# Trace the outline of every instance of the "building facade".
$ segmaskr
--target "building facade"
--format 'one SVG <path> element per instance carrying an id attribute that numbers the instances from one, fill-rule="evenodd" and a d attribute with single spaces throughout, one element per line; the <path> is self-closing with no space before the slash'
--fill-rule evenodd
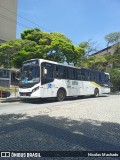
<path id="1" fill-rule="evenodd" d="M 17 17 L 17 0 L 0 0 L 0 44 L 5 42 L 16 38 L 16 33 Z M 10 85 L 15 81 L 14 74 L 15 76 L 14 72 L 16 71 L 7 69 L 1 67 L 0 70 L 0 86 L 6 87 L 10 87 Z"/>
<path id="2" fill-rule="evenodd" d="M 12 85 L 18 85 L 18 82 L 15 77 L 16 77 L 16 70 L 14 69 L 10 69 L 0 68 L 0 86 L 5 87 L 10 87 Z"/>
<path id="3" fill-rule="evenodd" d="M 16 30 L 17 14 L 17 0 L 0 0 L 0 44 L 6 42 L 4 41 L 8 41 L 16 38 Z"/>
<path id="4" fill-rule="evenodd" d="M 115 48 L 112 46 L 108 46 L 110 47 L 107 47 L 93 54 L 94 55 L 98 56 L 96 55 L 101 56 L 102 56 L 106 54 L 114 54 Z"/>
<path id="5" fill-rule="evenodd" d="M 94 55 L 98 56 L 96 55 L 101 56 L 102 56 L 106 54 L 111 54 L 112 56 L 119 47 L 120 49 L 120 43 L 117 43 L 113 45 L 105 48 L 93 54 Z"/>

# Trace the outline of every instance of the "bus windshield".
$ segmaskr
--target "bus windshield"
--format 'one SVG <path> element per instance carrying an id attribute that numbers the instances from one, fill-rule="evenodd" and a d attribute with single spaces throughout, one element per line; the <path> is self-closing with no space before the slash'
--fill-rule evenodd
<path id="1" fill-rule="evenodd" d="M 20 83 L 35 83 L 40 81 L 40 69 L 39 65 L 29 64 L 28 65 L 24 64 L 23 65 L 23 66 L 21 74 L 21 78 Z"/>

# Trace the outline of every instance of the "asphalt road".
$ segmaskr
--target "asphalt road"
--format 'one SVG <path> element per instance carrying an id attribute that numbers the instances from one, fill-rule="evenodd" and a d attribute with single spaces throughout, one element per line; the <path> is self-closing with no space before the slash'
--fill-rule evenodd
<path id="1" fill-rule="evenodd" d="M 50 100 L 42 102 L 40 101 L 3 103 L 0 103 L 0 151 L 11 151 L 60 151 L 103 151 L 120 151 L 120 95 L 110 95 L 97 98 L 91 98 L 69 99 L 63 102 L 57 102 L 53 100 Z M 65 158 L 68 159 L 95 159 L 94 157 L 90 158 L 85 158 Z M 118 159 L 116 158 L 106 158 L 102 157 L 96 159 Z M 53 159 L 59 159 L 58 157 Z"/>
<path id="2" fill-rule="evenodd" d="M 31 100 L 33 99 L 29 100 L 29 99 L 24 101 L 12 102 L 4 102 L 0 103 L 0 115 L 3 114 L 21 113 L 26 112 L 32 110 L 44 108 L 52 106 L 52 107 L 57 106 L 63 106 L 67 105 L 80 103 L 83 102 L 87 102 L 91 101 L 91 102 L 95 100 L 95 101 L 98 99 L 92 98 L 88 96 L 88 97 L 72 98 L 72 97 L 62 102 L 56 102 L 56 100 L 54 99 L 47 99 L 40 100 L 42 99 Z M 102 97 L 102 99 L 109 96 L 105 95 L 100 97 L 99 96 L 99 101 Z M 53 109 L 54 111 L 54 108 Z"/>

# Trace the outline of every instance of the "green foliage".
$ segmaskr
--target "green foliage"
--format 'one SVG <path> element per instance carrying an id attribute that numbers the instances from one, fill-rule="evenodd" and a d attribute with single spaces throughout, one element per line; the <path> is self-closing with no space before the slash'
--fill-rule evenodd
<path id="1" fill-rule="evenodd" d="M 34 38 L 38 36 L 37 35 L 42 31 L 40 29 L 36 28 L 34 29 L 30 29 L 24 30 L 21 34 L 21 39 L 26 40 L 24 39 L 33 40 L 34 42 Z"/>
<path id="2" fill-rule="evenodd" d="M 80 47 L 84 49 L 85 51 L 85 55 L 88 56 L 94 53 L 95 51 L 96 53 L 96 45 L 95 47 L 96 42 L 94 42 L 90 39 L 89 41 L 80 43 L 79 46 Z"/>
<path id="3" fill-rule="evenodd" d="M 12 61 L 13 58 L 15 53 L 19 51 L 21 48 L 23 44 L 23 42 L 24 41 L 20 40 L 16 39 L 18 40 L 13 40 L 9 42 L 4 43 L 1 45 L 0 46 L 0 65 L 2 65 L 7 68 L 11 68 L 13 64 Z"/>
<path id="4" fill-rule="evenodd" d="M 24 61 L 33 58 L 44 58 L 58 62 L 65 62 L 65 60 L 68 64 L 70 63 L 74 63 L 72 64 L 76 65 L 84 54 L 85 53 L 83 48 L 79 46 L 74 46 L 71 41 L 70 39 L 69 39 L 63 34 L 55 32 L 52 33 L 44 32 L 37 28 L 33 29 L 25 30 L 21 33 L 21 36 L 22 40 L 19 39 L 10 41 L 5 43 L 0 46 L 0 60 L 1 58 L 0 65 L 2 65 L 7 68 L 14 67 L 12 66 L 19 68 L 23 62 Z"/>
<path id="5" fill-rule="evenodd" d="M 41 45 L 42 50 L 45 55 L 46 59 L 51 60 L 58 62 L 65 62 L 65 60 L 68 64 L 71 63 L 76 64 L 78 60 L 78 58 L 82 55 L 83 51 L 83 49 L 76 49 L 76 47 L 72 44 L 71 40 L 70 40 L 63 34 L 55 32 L 50 33 L 46 32 L 44 32 L 34 29 L 30 30 L 26 30 L 22 32 L 21 37 L 23 39 L 27 39 L 33 41 L 35 41 L 40 47 Z M 81 54 L 80 52 L 81 50 Z"/>
<path id="6" fill-rule="evenodd" d="M 107 61 L 107 65 L 110 66 L 112 67 L 110 68 L 120 68 L 120 54 L 118 53 L 112 55 L 111 54 L 107 54 L 104 56 Z"/>
<path id="7" fill-rule="evenodd" d="M 22 65 L 23 61 L 38 57 L 38 58 L 42 58 L 44 57 L 41 47 L 36 44 L 37 43 L 32 41 L 26 40 L 22 40 L 16 39 L 18 40 L 13 40 L 9 42 L 3 43 L 0 47 L 0 65 L 6 67 L 4 68 L 9 68 L 13 67 L 20 68 Z"/>
<path id="8" fill-rule="evenodd" d="M 78 66 L 91 69 L 94 70 L 102 71 L 106 71 L 107 61 L 104 56 L 90 56 L 88 57 L 84 57 L 84 58 L 80 64 Z"/>
<path id="9" fill-rule="evenodd" d="M 120 32 L 115 32 L 108 34 L 104 37 L 108 45 L 111 44 L 117 43 L 120 42 Z"/>
<path id="10" fill-rule="evenodd" d="M 75 46 L 75 56 L 73 57 L 74 59 L 73 58 L 74 62 L 73 61 L 74 66 L 78 66 L 78 64 L 80 64 L 84 58 L 85 56 L 85 49 L 79 46 Z"/>
<path id="11" fill-rule="evenodd" d="M 47 58 L 51 60 L 54 60 L 58 62 L 62 62 L 66 61 L 68 63 L 73 62 L 73 59 L 75 54 L 74 49 L 75 51 L 74 45 L 65 38 L 63 37 L 61 38 L 58 34 L 57 36 L 55 32 L 55 36 L 54 34 L 52 34 L 52 38 L 51 45 L 45 47 L 49 50 L 48 51 Z M 58 59 L 56 59 L 56 54 L 57 56 Z"/>
<path id="12" fill-rule="evenodd" d="M 112 87 L 113 89 L 113 91 L 117 91 L 118 89 L 119 86 L 120 88 L 120 69 L 111 69 L 110 74 Z"/>

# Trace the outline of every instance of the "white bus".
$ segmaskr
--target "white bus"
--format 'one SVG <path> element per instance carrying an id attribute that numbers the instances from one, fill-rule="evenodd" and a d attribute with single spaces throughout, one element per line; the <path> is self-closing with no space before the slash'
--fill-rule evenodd
<path id="1" fill-rule="evenodd" d="M 73 96 L 78 97 L 76 96 L 92 95 L 96 97 L 104 93 L 109 93 L 110 91 L 110 78 L 108 73 L 100 72 L 88 69 L 83 68 L 79 68 L 62 64 L 55 62 L 47 60 L 41 59 L 30 59 L 32 60 L 25 61 L 22 66 L 19 87 L 19 97 L 24 98 L 43 98 L 56 97 L 58 101 L 63 101 L 66 97 L 71 96 Z"/>

